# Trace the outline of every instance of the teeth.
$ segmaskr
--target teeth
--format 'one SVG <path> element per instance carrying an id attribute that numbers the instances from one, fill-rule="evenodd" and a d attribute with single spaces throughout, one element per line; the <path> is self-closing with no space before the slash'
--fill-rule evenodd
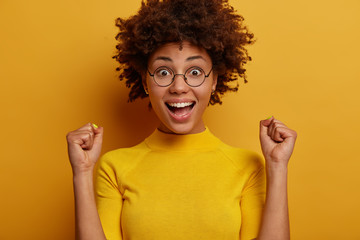
<path id="1" fill-rule="evenodd" d="M 181 108 L 189 106 L 193 104 L 192 102 L 184 102 L 180 103 L 168 103 L 168 105 L 172 107 Z"/>

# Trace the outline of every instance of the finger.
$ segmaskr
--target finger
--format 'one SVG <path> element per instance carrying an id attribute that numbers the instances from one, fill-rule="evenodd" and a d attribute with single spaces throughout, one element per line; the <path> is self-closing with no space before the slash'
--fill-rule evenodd
<path id="1" fill-rule="evenodd" d="M 73 135 L 72 140 L 73 144 L 79 145 L 83 150 L 90 150 L 92 147 L 93 143 L 94 135 L 93 131 L 83 130 L 81 131 L 77 131 L 73 133 Z"/>
<path id="2" fill-rule="evenodd" d="M 288 128 L 283 124 L 274 123 L 274 125 L 272 127 L 270 134 L 271 138 L 276 141 L 283 141 L 284 139 L 278 137 L 280 136 L 279 133 L 279 129 L 282 128 Z"/>
<path id="3" fill-rule="evenodd" d="M 92 149 L 94 145 L 100 145 L 100 149 L 101 147 L 102 142 L 103 128 L 101 127 L 99 128 L 96 124 L 92 123 L 89 123 L 85 125 L 85 128 L 90 128 L 90 144 L 91 144 L 89 148 L 87 149 L 91 150 Z"/>
<path id="4" fill-rule="evenodd" d="M 84 133 L 84 136 L 86 140 L 86 142 L 82 145 L 80 146 L 85 150 L 91 150 L 94 144 L 94 134 L 93 130 L 89 131 L 85 131 Z"/>
<path id="5" fill-rule="evenodd" d="M 69 133 L 68 135 L 73 136 L 77 135 L 78 134 L 84 133 L 88 133 L 90 138 L 90 145 L 91 147 L 94 137 L 95 133 L 96 135 L 96 130 L 97 126 L 91 123 L 88 123 L 83 126 Z M 85 142 L 82 144 L 78 142 L 77 144 L 81 145 L 83 148 L 87 148 L 89 147 Z"/>
<path id="6" fill-rule="evenodd" d="M 95 129 L 94 142 L 93 147 L 99 149 L 99 148 L 101 149 L 103 139 L 103 135 L 104 129 L 103 127 L 99 127 Z"/>
<path id="7" fill-rule="evenodd" d="M 268 128 L 273 118 L 272 116 L 271 118 L 263 120 L 260 121 L 260 139 L 261 141 L 265 139 L 267 137 L 269 137 L 267 131 L 268 133 Z"/>
<path id="8" fill-rule="evenodd" d="M 98 141 L 97 142 L 102 140 L 103 132 L 103 127 L 100 127 L 93 123 L 92 122 L 91 126 L 93 130 L 94 134 L 94 141 Z"/>
<path id="9" fill-rule="evenodd" d="M 269 136 L 271 135 L 276 124 L 282 124 L 282 122 L 274 118 L 273 118 L 269 125 L 268 132 Z"/>
<path id="10" fill-rule="evenodd" d="M 80 132 L 76 131 L 78 132 L 73 132 L 69 133 L 67 137 L 68 143 L 68 153 L 70 160 L 74 158 L 75 159 L 79 156 L 78 154 L 89 148 L 89 135 L 88 133 Z"/>
<path id="11" fill-rule="evenodd" d="M 270 138 L 273 132 L 274 126 L 274 124 L 275 118 L 272 118 L 269 124 L 267 131 L 267 134 Z"/>
<path id="12" fill-rule="evenodd" d="M 268 135 L 273 137 L 275 134 L 276 129 L 280 127 L 287 128 L 287 126 L 281 122 L 277 120 L 276 120 L 272 122 L 269 127 L 268 131 Z"/>
<path id="13" fill-rule="evenodd" d="M 275 127 L 273 132 L 271 136 L 272 139 L 277 142 L 282 142 L 286 139 L 282 137 L 285 135 L 283 135 L 283 131 L 287 129 L 283 127 Z"/>
<path id="14" fill-rule="evenodd" d="M 282 133 L 282 138 L 284 138 L 284 142 L 294 145 L 297 137 L 297 132 L 291 129 L 288 129 Z"/>
<path id="15" fill-rule="evenodd" d="M 80 130 L 78 131 L 85 130 L 90 130 L 88 131 L 93 130 L 94 127 L 93 127 L 92 123 L 88 123 L 79 128 L 74 131 Z"/>
<path id="16" fill-rule="evenodd" d="M 288 143 L 292 145 L 294 145 L 295 140 L 297 135 L 295 131 L 286 127 L 278 127 L 274 133 L 274 134 L 272 137 L 275 141 Z"/>

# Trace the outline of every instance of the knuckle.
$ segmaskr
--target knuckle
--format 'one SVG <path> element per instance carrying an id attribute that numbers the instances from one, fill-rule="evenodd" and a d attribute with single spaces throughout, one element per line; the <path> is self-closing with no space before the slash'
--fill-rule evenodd
<path id="1" fill-rule="evenodd" d="M 74 134 L 74 132 L 69 132 L 68 134 L 67 132 L 66 138 L 67 140 L 71 140 L 73 138 Z"/>
<path id="2" fill-rule="evenodd" d="M 89 139 L 89 135 L 86 135 L 81 138 L 85 141 L 83 142 L 87 142 Z"/>

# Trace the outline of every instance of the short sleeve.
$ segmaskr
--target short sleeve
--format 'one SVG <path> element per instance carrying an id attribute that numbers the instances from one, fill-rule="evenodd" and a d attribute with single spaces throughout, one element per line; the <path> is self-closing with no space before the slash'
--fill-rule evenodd
<path id="1" fill-rule="evenodd" d="M 249 240 L 257 238 L 260 227 L 261 222 L 263 207 L 264 209 L 266 190 L 266 181 L 265 170 L 263 166 L 260 166 L 258 170 L 252 173 L 248 181 L 243 190 L 241 199 L 240 203 L 242 219 L 242 222 L 240 234 L 240 240 Z"/>
<path id="2" fill-rule="evenodd" d="M 107 240 L 122 240 L 121 229 L 121 225 L 120 218 L 121 220 L 122 200 L 122 195 L 116 178 L 115 169 L 105 154 L 104 156 L 100 158 L 99 162 L 96 169 L 94 183 L 95 181 L 95 196 L 97 208 L 101 222 Z"/>

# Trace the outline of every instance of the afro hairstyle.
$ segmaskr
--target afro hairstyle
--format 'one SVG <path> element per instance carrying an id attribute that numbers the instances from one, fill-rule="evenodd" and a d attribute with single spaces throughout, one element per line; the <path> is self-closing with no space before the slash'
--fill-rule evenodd
<path id="1" fill-rule="evenodd" d="M 119 79 L 126 81 L 126 87 L 130 88 L 129 101 L 131 102 L 138 98 L 143 98 L 147 97 L 142 84 L 142 73 L 147 72 L 148 57 L 159 47 L 170 42 L 180 42 L 187 41 L 193 44 L 204 48 L 212 59 L 213 68 L 218 75 L 216 90 L 211 96 L 209 104 L 223 103 L 220 98 L 228 91 L 236 92 L 239 85 L 236 80 L 241 77 L 247 83 L 244 65 L 251 59 L 245 46 L 254 43 L 254 36 L 244 24 L 244 18 L 236 12 L 227 0 L 143 0 L 139 11 L 134 15 L 126 19 L 117 18 L 115 25 L 120 29 L 115 38 L 118 42 L 116 46 L 116 55 L 112 57 L 121 65 L 116 70 L 120 72 Z"/>

